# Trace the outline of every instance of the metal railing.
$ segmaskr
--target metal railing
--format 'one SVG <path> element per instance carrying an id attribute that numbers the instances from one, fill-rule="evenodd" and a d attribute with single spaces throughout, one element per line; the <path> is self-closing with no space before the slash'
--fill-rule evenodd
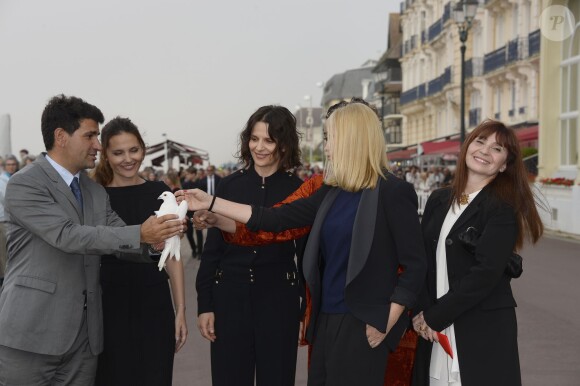
<path id="1" fill-rule="evenodd" d="M 530 56 L 532 56 L 536 54 L 539 54 L 540 50 L 540 31 L 539 29 L 535 31 L 534 31 L 528 35 L 529 55 Z"/>
<path id="2" fill-rule="evenodd" d="M 489 53 L 484 56 L 484 73 L 490 72 L 502 67 L 506 65 L 506 46 L 504 46 Z"/>

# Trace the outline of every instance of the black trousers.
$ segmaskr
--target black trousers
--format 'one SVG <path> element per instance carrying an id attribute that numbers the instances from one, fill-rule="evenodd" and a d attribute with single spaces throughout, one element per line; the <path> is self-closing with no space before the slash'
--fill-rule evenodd
<path id="1" fill-rule="evenodd" d="M 321 313 L 318 318 L 311 356 L 311 363 L 308 376 L 308 386 L 352 386 L 356 385 L 373 386 L 383 386 L 389 349 L 384 341 L 377 348 L 371 348 L 366 337 L 366 324 L 350 314 L 327 314 Z"/>
<path id="2" fill-rule="evenodd" d="M 212 379 L 214 386 L 253 386 L 255 378 L 257 386 L 294 386 L 295 380 L 299 323 L 299 287 L 287 280 L 281 280 L 275 284 L 265 285 L 230 282 L 223 280 L 213 285 L 216 341 L 211 346 Z"/>
<path id="3" fill-rule="evenodd" d="M 201 255 L 203 251 L 203 246 L 204 242 L 203 237 L 203 231 L 201 230 L 196 230 L 195 233 L 196 236 L 197 254 L 201 256 Z"/>

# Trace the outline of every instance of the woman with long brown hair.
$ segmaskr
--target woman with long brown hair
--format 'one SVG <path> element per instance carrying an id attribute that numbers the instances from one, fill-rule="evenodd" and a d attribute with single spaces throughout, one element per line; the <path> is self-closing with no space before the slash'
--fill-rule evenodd
<path id="1" fill-rule="evenodd" d="M 469 135 L 461 150 L 454 181 L 450 187 L 434 191 L 427 202 L 422 222 L 423 236 L 429 264 L 427 283 L 420 299 L 417 316 L 413 320 L 414 328 L 421 337 L 417 350 L 413 379 L 413 385 L 450 386 L 466 385 L 475 386 L 512 386 L 521 384 L 517 339 L 516 303 L 513 296 L 510 283 L 511 277 L 506 271 L 514 252 L 522 248 L 526 236 L 534 243 L 540 238 L 543 228 L 522 160 L 519 144 L 515 133 L 500 122 L 488 120 L 483 122 Z"/>
<path id="2" fill-rule="evenodd" d="M 101 260 L 101 276 L 104 328 L 104 351 L 99 356 L 96 385 L 116 386 L 141 385 L 170 386 L 172 381 L 174 355 L 183 346 L 187 337 L 183 262 L 171 258 L 167 260 L 166 269 L 159 272 L 156 263 L 136 263 L 120 260 L 105 254 Z M 110 198 L 111 207 L 128 225 L 141 223 L 158 209 L 161 203 L 158 197 L 170 188 L 161 181 L 146 181 L 138 174 L 145 155 L 145 144 L 136 125 L 127 118 L 117 117 L 108 122 L 101 130 L 102 149 L 99 163 L 93 171 L 93 178 L 104 186 Z"/>

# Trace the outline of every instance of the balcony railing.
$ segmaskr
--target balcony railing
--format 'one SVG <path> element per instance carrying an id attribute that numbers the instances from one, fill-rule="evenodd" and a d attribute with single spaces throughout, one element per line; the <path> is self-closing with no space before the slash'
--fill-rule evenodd
<path id="1" fill-rule="evenodd" d="M 484 74 L 495 70 L 506 65 L 506 46 L 504 46 L 492 52 L 485 55 L 484 58 Z"/>
<path id="2" fill-rule="evenodd" d="M 481 108 L 475 108 L 469 110 L 469 127 L 474 127 L 478 125 L 480 123 L 481 119 Z"/>
<path id="3" fill-rule="evenodd" d="M 413 88 L 402 93 L 400 99 L 400 104 L 402 105 L 415 101 L 415 100 L 424 98 L 426 96 L 425 89 L 425 85 L 424 83 L 420 85 Z"/>
<path id="4" fill-rule="evenodd" d="M 471 58 L 465 62 L 465 75 L 466 79 L 473 77 L 477 77 L 483 75 L 483 60 L 485 60 L 481 57 L 474 57 L 472 58 Z"/>
<path id="5" fill-rule="evenodd" d="M 540 50 L 540 30 L 538 29 L 528 35 L 528 39 L 529 43 L 528 42 L 529 50 L 529 56 L 532 56 L 536 54 L 539 54 Z"/>
<path id="6" fill-rule="evenodd" d="M 415 101 L 418 97 L 418 86 L 413 88 L 405 91 L 401 93 L 400 101 L 401 105 L 404 105 L 411 102 Z"/>
<path id="7" fill-rule="evenodd" d="M 437 37 L 442 31 L 442 19 L 440 18 L 428 28 L 428 41 L 431 41 Z"/>
<path id="8" fill-rule="evenodd" d="M 444 24 L 451 16 L 451 2 L 450 2 L 446 4 L 444 8 L 444 12 L 442 18 L 442 23 Z"/>
<path id="9" fill-rule="evenodd" d="M 429 96 L 433 95 L 443 90 L 444 86 L 450 83 L 451 77 L 451 67 L 447 67 L 444 71 L 444 73 L 438 77 L 428 82 L 428 88 L 427 92 Z"/>
<path id="10" fill-rule="evenodd" d="M 375 73 L 375 79 L 376 83 L 381 84 L 387 84 L 393 82 L 402 82 L 402 73 L 401 68 L 387 68 L 386 70 L 379 72 Z"/>
<path id="11" fill-rule="evenodd" d="M 515 62 L 518 58 L 518 39 L 514 39 L 510 41 L 509 40 L 507 47 L 507 63 Z"/>

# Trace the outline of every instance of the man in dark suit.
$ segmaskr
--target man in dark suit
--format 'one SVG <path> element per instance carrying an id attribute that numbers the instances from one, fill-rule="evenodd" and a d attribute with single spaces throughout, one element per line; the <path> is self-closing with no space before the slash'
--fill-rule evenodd
<path id="1" fill-rule="evenodd" d="M 210 164 L 206 170 L 206 176 L 198 180 L 195 187 L 213 196 L 218 185 L 222 178 L 215 174 L 215 166 Z M 197 250 L 198 256 L 201 256 L 203 249 L 203 232 L 200 230 L 196 230 L 197 246 Z"/>
<path id="2" fill-rule="evenodd" d="M 115 253 L 121 258 L 134 261 L 150 261 L 148 244 L 155 244 L 181 232 L 183 225 L 175 221 L 166 221 L 178 217 L 170 214 L 159 218 L 153 216 L 141 225 L 126 226 L 111 208 L 106 191 L 86 175 L 84 169 L 94 167 L 97 153 L 101 148 L 98 138 L 100 124 L 105 119 L 99 109 L 78 98 L 61 95 L 51 99 L 45 108 L 42 117 L 41 128 L 47 153 L 39 156 L 36 161 L 11 177 L 6 190 L 5 202 L 7 229 L 8 259 L 4 285 L 0 290 L 0 385 L 93 385 L 98 357 L 103 348 L 103 331 L 101 293 L 99 281 L 100 255 Z"/>

